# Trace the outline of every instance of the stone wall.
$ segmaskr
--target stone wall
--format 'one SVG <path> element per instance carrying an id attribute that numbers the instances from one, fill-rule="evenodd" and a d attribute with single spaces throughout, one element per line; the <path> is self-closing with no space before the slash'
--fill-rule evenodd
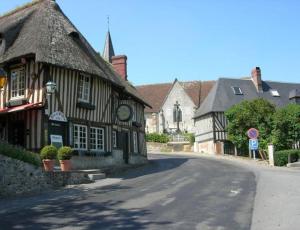
<path id="1" fill-rule="evenodd" d="M 147 142 L 147 151 L 150 152 L 192 152 L 193 150 L 193 146 L 188 142 L 177 143 L 175 142 L 165 143 Z"/>
<path id="2" fill-rule="evenodd" d="M 76 172 L 44 172 L 42 167 L 37 167 L 27 163 L 1 155 L 0 156 L 0 197 L 22 195 L 20 194 L 38 193 L 54 188 L 67 185 L 73 184 L 77 184 L 86 183 L 90 182 L 88 178 L 84 173 Z"/>
<path id="3" fill-rule="evenodd" d="M 120 166 L 124 165 L 123 155 L 123 151 L 121 150 L 113 150 L 112 155 L 110 156 L 75 156 L 71 158 L 73 170 L 74 169 L 78 170 L 81 169 L 98 169 L 110 167 Z M 138 154 L 134 154 L 130 153 L 129 156 L 129 164 L 143 164 L 147 163 L 147 157 L 144 155 Z"/>
<path id="4" fill-rule="evenodd" d="M 72 167 L 75 169 L 99 169 L 103 167 L 110 166 L 116 166 L 121 165 L 124 163 L 123 158 L 123 151 L 121 150 L 113 150 L 112 155 L 110 156 L 89 156 L 91 157 L 85 156 L 76 156 L 72 157 L 71 162 L 72 160 Z"/>
<path id="5" fill-rule="evenodd" d="M 196 141 L 196 145 L 198 145 L 194 147 L 195 152 L 206 153 L 211 154 L 215 154 L 215 145 L 213 141 L 212 140 L 210 141 L 203 142 L 201 143 L 197 143 Z"/>

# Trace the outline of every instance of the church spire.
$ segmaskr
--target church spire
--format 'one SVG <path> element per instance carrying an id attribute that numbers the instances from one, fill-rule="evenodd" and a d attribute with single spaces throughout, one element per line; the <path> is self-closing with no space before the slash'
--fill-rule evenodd
<path id="1" fill-rule="evenodd" d="M 109 15 L 107 18 L 108 31 L 107 34 L 104 48 L 103 53 L 103 58 L 107 61 L 111 63 L 112 63 L 112 56 L 115 56 L 113 47 L 110 33 L 109 26 Z"/>
<path id="2" fill-rule="evenodd" d="M 112 56 L 116 56 L 115 55 L 113 47 L 111 37 L 109 29 L 107 33 L 104 49 L 103 52 L 103 58 L 107 61 L 111 63 L 112 59 Z"/>

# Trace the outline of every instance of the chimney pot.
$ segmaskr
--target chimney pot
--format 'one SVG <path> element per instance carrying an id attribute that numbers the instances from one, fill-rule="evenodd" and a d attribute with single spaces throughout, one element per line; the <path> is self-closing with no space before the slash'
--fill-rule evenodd
<path id="1" fill-rule="evenodd" d="M 252 80 L 258 92 L 261 92 L 263 90 L 262 87 L 261 72 L 260 67 L 255 67 L 251 72 Z"/>
<path id="2" fill-rule="evenodd" d="M 127 56 L 125 55 L 120 55 L 116 56 L 113 56 L 112 59 L 112 64 L 116 72 L 120 75 L 123 80 L 127 81 Z"/>

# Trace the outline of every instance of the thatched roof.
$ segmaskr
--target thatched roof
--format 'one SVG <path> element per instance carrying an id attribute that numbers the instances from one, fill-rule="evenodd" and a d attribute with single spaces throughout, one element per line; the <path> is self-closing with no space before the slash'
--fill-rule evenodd
<path id="1" fill-rule="evenodd" d="M 127 82 L 123 81 L 113 69 L 111 65 L 104 60 L 100 56 L 91 46 L 83 36 L 66 16 L 55 1 L 51 0 L 38 0 L 33 2 L 6 14 L 0 17 L 0 40 L 2 36 L 2 42 L 0 42 L 0 63 L 4 63 L 16 58 L 31 54 L 34 54 L 37 62 L 47 63 L 92 74 L 100 77 L 111 82 L 116 86 L 125 89 L 125 91 L 143 103 L 146 104 L 136 91 L 135 89 L 126 90 L 129 86 Z"/>

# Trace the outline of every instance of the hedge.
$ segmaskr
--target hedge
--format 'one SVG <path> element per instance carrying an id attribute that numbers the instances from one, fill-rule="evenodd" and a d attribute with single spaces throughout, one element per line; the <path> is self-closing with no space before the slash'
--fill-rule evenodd
<path id="1" fill-rule="evenodd" d="M 146 134 L 146 141 L 149 142 L 167 143 L 169 140 L 169 139 L 168 135 L 164 134 L 154 133 L 149 133 L 151 134 Z"/>
<path id="2" fill-rule="evenodd" d="M 31 164 L 37 166 L 41 166 L 41 160 L 39 155 L 35 153 L 31 152 L 28 151 L 22 148 L 8 144 L 7 142 L 1 141 L 0 142 L 0 154 L 15 159 Z"/>
<path id="3" fill-rule="evenodd" d="M 274 153 L 274 164 L 277 166 L 285 166 L 288 162 L 288 157 L 289 153 L 291 157 L 291 162 L 296 162 L 298 159 L 300 155 L 300 150 L 290 149 L 292 150 L 286 150 L 278 151 Z"/>

